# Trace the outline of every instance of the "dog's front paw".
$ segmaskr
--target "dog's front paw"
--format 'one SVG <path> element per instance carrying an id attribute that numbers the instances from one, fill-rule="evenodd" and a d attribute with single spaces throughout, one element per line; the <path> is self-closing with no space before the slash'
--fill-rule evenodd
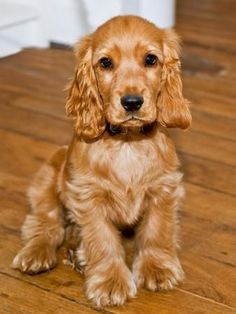
<path id="1" fill-rule="evenodd" d="M 88 299 L 92 301 L 95 305 L 99 307 L 104 306 L 116 306 L 123 305 L 127 300 L 132 298 L 136 295 L 137 289 L 131 273 L 126 266 L 119 267 L 113 266 L 103 272 L 97 272 L 95 268 L 92 273 L 87 277 L 86 284 L 86 292 Z"/>
<path id="2" fill-rule="evenodd" d="M 154 291 L 171 289 L 177 284 L 184 279 L 184 273 L 182 269 L 181 265 L 177 257 L 172 258 L 167 255 L 163 258 L 158 258 L 158 256 L 149 255 L 151 256 L 145 255 L 140 255 L 136 257 L 133 266 L 133 272 L 136 283 L 138 287 L 143 287 L 149 290 Z"/>
<path id="3" fill-rule="evenodd" d="M 31 274 L 35 274 L 46 271 L 52 268 L 56 265 L 57 261 L 56 254 L 55 250 L 43 245 L 32 245 L 28 244 L 22 249 L 19 252 L 15 257 L 12 264 L 12 268 L 19 269 L 21 272 Z"/>

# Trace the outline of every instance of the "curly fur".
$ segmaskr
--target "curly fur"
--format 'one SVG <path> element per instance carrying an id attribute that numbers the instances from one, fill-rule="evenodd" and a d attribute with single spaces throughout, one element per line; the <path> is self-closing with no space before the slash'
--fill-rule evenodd
<path id="1" fill-rule="evenodd" d="M 99 306 L 108 305 L 123 305 L 126 300 L 135 296 L 138 287 L 144 287 L 153 291 L 171 288 L 183 279 L 183 271 L 177 255 L 178 243 L 178 212 L 184 193 L 181 183 L 182 177 L 178 170 L 179 164 L 174 145 L 166 131 L 167 127 L 189 128 L 191 121 L 188 101 L 182 96 L 182 84 L 180 76 L 179 39 L 173 31 L 159 29 L 153 24 L 141 18 L 130 16 L 113 18 L 101 26 L 92 34 L 82 39 L 75 49 L 76 61 L 75 74 L 69 85 L 66 107 L 67 114 L 73 117 L 75 126 L 74 138 L 69 146 L 60 148 L 37 174 L 29 192 L 32 213 L 28 215 L 22 230 L 26 244 L 13 260 L 13 267 L 30 274 L 48 270 L 56 265 L 56 249 L 63 242 L 65 225 L 69 223 L 75 227 L 76 232 L 69 232 L 77 238 L 76 242 L 75 262 L 85 277 L 85 290 L 87 297 Z M 127 266 L 120 232 L 127 227 L 135 229 L 134 243 L 135 250 L 132 269 Z M 145 101 L 139 111 L 130 113 L 124 110 L 120 102 L 121 96 L 132 93 L 142 95 Z M 150 52 L 158 57 L 158 63 L 151 67 L 145 67 L 144 62 L 145 55 Z M 105 56 L 112 59 L 114 65 L 109 69 L 101 68 L 100 59 Z M 109 126 L 114 126 L 121 131 L 116 135 L 109 133 Z"/>

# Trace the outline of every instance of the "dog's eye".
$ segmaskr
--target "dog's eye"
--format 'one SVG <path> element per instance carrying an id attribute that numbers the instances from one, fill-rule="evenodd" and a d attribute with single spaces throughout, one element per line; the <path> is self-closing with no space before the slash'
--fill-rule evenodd
<path id="1" fill-rule="evenodd" d="M 107 69 L 111 69 L 113 66 L 112 60 L 110 58 L 104 57 L 100 59 L 99 62 L 102 68 Z"/>
<path id="2" fill-rule="evenodd" d="M 145 66 L 149 67 L 155 65 L 157 63 L 158 59 L 156 55 L 152 54 L 147 54 L 145 57 L 145 58 L 144 62 Z"/>

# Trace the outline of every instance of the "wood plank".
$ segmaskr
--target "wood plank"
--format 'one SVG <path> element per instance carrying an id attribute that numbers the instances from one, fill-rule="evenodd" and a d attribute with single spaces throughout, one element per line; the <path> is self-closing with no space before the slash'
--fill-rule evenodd
<path id="1" fill-rule="evenodd" d="M 201 224 L 201 221 L 208 221 L 208 223 L 212 229 L 216 228 L 219 224 L 226 225 L 233 228 L 236 224 L 236 213 L 235 209 L 236 205 L 236 197 L 234 196 L 228 195 L 211 190 L 206 189 L 202 187 L 189 183 L 185 183 L 186 194 L 184 202 L 184 219 L 188 219 L 190 216 L 192 221 L 197 221 L 197 223 Z M 185 221 L 185 225 L 187 228 L 187 221 Z M 207 229 L 209 230 L 209 226 Z"/>
<path id="2" fill-rule="evenodd" d="M 81 313 L 96 313 L 101 312 L 88 307 L 81 304 L 58 295 L 46 289 L 42 289 L 37 287 L 37 285 L 31 284 L 26 282 L 0 273 L 0 312 L 6 314 L 10 314 L 14 313 L 23 314 L 42 313 L 47 314 L 56 313 L 60 314 L 71 313 Z"/>
<path id="3" fill-rule="evenodd" d="M 200 1 L 197 2 L 193 0 L 186 1 L 184 0 L 179 0 L 177 3 L 177 29 L 184 38 L 190 42 L 211 47 L 234 52 L 236 51 L 235 32 L 235 27 L 236 29 L 234 12 L 236 11 L 236 4 L 234 0 Z"/>
<path id="4" fill-rule="evenodd" d="M 193 45 L 186 44 L 183 48 L 182 64 L 184 93 L 186 97 L 192 102 L 193 124 L 192 128 L 199 131 L 217 135 L 235 140 L 235 128 L 236 108 L 235 104 L 236 92 L 234 87 L 236 80 L 236 68 L 234 62 L 234 56 L 224 52 L 200 47 Z"/>
<path id="5" fill-rule="evenodd" d="M 30 137 L 43 140 L 47 142 L 51 142 L 59 145 L 63 145 L 68 144 L 72 136 L 73 132 L 73 127 L 71 121 L 70 121 L 64 117 L 64 119 L 59 119 L 58 117 L 54 117 L 43 113 L 35 112 L 31 110 L 16 108 L 9 105 L 1 104 L 1 111 L 0 124 L 2 129 L 12 131 L 18 132 L 25 135 L 30 138 Z M 12 115 L 12 111 L 14 111 L 14 115 Z"/>
<path id="6" fill-rule="evenodd" d="M 41 74 L 33 71 L 28 73 L 22 68 L 20 72 L 17 68 L 8 68 L 0 67 L 0 73 L 1 79 L 0 84 L 1 88 L 9 92 L 13 92 L 13 96 L 18 94 L 23 95 L 32 95 L 33 93 L 45 95 L 49 95 L 57 99 L 58 96 L 62 94 L 60 92 L 65 86 L 53 78 L 52 73 L 53 73 L 51 70 L 51 77 L 45 73 Z M 13 77 L 15 82 L 12 86 Z M 4 82 L 3 80 L 4 77 Z"/>
<path id="7" fill-rule="evenodd" d="M 19 243 L 19 238 L 14 233 L 6 235 L 5 230 L 2 232 L 0 227 L 0 244 L 4 255 L 0 262 L 0 270 L 1 272 L 30 283 L 36 285 L 42 289 L 52 291 L 57 295 L 59 295 L 75 301 L 80 304 L 87 305 L 87 302 L 83 292 L 83 278 L 77 273 L 66 266 L 61 264 L 51 272 L 35 276 L 23 275 L 17 271 L 10 269 L 9 265 L 15 253 L 20 246 Z M 140 314 L 146 312 L 152 314 L 156 314 L 157 312 L 166 313 L 179 313 L 183 314 L 191 312 L 192 313 L 217 313 L 234 313 L 235 309 L 231 307 L 222 305 L 207 299 L 199 297 L 179 289 L 170 292 L 154 293 L 141 290 L 140 291 L 137 298 L 133 300 L 125 307 L 111 308 L 107 308 L 108 311 L 112 313 L 136 313 Z M 176 308 L 176 304 L 178 304 L 178 308 Z"/>
<path id="8" fill-rule="evenodd" d="M 181 252 L 182 260 L 186 274 L 186 281 L 181 285 L 181 289 L 195 293 L 200 296 L 208 298 L 220 303 L 224 303 L 229 306 L 236 306 L 236 302 L 234 296 L 234 280 L 233 274 L 236 264 L 236 253 L 234 249 L 235 244 L 233 234 L 235 233 L 236 217 L 235 207 L 236 203 L 236 198 L 228 195 L 212 191 L 190 184 L 186 184 L 187 193 L 181 220 L 182 248 Z M 26 200 L 20 193 L 20 185 L 22 188 L 22 194 L 25 188 L 25 180 L 22 180 L 22 186 L 18 178 L 18 184 L 17 191 L 8 186 L 7 177 L 3 183 L 6 187 L 5 192 L 5 196 L 0 194 L 0 206 L 3 210 L 1 216 L 6 231 L 12 233 L 8 236 L 16 244 L 6 244 L 11 247 L 12 254 L 16 253 L 20 243 L 18 231 L 23 221 L 24 217 L 29 210 Z M 58 277 L 60 275 L 60 270 L 63 266 L 60 261 Z M 8 201 L 10 192 L 12 196 L 12 202 Z M 68 269 L 63 268 L 66 273 Z M 224 238 L 224 242 L 219 240 Z M 64 273 L 62 278 L 66 278 Z M 9 180 L 13 181 L 12 176 Z M 6 265 L 4 261 L 2 266 Z M 220 268 L 220 272 L 216 271 Z"/>
<path id="9" fill-rule="evenodd" d="M 217 136 L 209 135 L 192 130 L 187 133 L 179 130 L 171 131 L 171 135 L 175 143 L 178 150 L 186 154 L 186 153 L 198 157 L 204 158 L 208 160 L 219 162 L 227 165 L 236 166 L 236 142 Z"/>
<path id="10" fill-rule="evenodd" d="M 182 244 L 181 257 L 186 274 L 186 280 L 179 288 L 171 292 L 154 294 L 141 290 L 136 298 L 126 307 L 103 310 L 103 313 L 173 313 L 235 313 L 236 303 L 234 291 L 236 258 L 235 246 L 236 204 L 235 199 L 236 181 L 235 154 L 236 108 L 235 104 L 236 94 L 236 67 L 235 60 L 236 44 L 235 37 L 236 25 L 233 11 L 235 4 L 232 0 L 203 1 L 197 2 L 192 0 L 186 1 L 180 0 L 177 4 L 177 28 L 184 39 L 183 70 L 184 93 L 192 102 L 193 126 L 191 132 L 185 133 L 174 130 L 173 135 L 182 161 L 187 193 L 181 220 L 182 232 Z M 67 80 L 73 73 L 74 61 L 71 51 L 53 50 L 30 50 L 0 60 L 0 103 L 1 107 L 0 128 L 1 153 L 0 158 L 0 246 L 3 255 L 0 261 L 0 272 L 9 281 L 6 285 L 10 291 L 16 289 L 16 297 L 13 291 L 9 298 L 4 292 L 0 295 L 0 303 L 3 298 L 12 313 L 17 312 L 19 296 L 33 285 L 42 300 L 44 291 L 50 295 L 53 313 L 57 310 L 54 306 L 54 296 L 76 305 L 78 312 L 93 311 L 83 294 L 83 279 L 71 269 L 62 264 L 63 249 L 60 253 L 60 261 L 58 267 L 50 273 L 33 277 L 21 274 L 8 267 L 16 252 L 20 247 L 19 229 L 29 208 L 24 193 L 34 173 L 56 148 L 58 144 L 67 144 L 71 136 L 71 123 L 65 118 L 64 109 L 65 95 L 62 91 Z M 32 302 L 32 307 L 39 309 L 37 300 Z"/>
<path id="11" fill-rule="evenodd" d="M 222 102 L 227 104 L 228 103 L 232 104 L 232 101 L 236 95 L 234 87 L 235 85 L 235 80 L 227 80 L 223 78 L 218 79 L 210 77 L 201 77 L 203 76 L 197 77 L 194 76 L 190 77 L 184 78 L 184 93 L 185 95 L 187 91 L 188 93 L 188 97 L 191 102 L 191 90 L 195 92 L 195 95 L 199 90 L 199 94 L 200 98 L 203 91 L 207 95 L 215 95 L 219 96 L 217 103 Z M 228 110 L 225 106 L 224 111 Z M 205 98 L 202 98 L 202 101 L 205 101 Z M 194 106 L 194 103 L 191 105 Z M 221 108 L 223 107 L 222 105 Z"/>
<path id="12" fill-rule="evenodd" d="M 65 106 L 65 102 L 66 94 L 63 94 L 61 98 L 56 99 L 46 95 L 35 94 L 33 95 L 23 96 L 10 100 L 9 101 L 10 97 L 8 95 L 8 104 L 14 107 L 28 110 L 36 112 L 40 114 L 48 115 L 50 117 L 54 117 L 58 119 L 63 121 L 64 120 L 70 121 L 72 119 L 67 119 L 66 115 Z"/>
<path id="13" fill-rule="evenodd" d="M 235 119 L 236 117 L 236 108 L 234 100 L 234 98 L 226 97 L 224 95 L 220 95 L 217 93 L 212 93 L 206 90 L 202 89 L 200 89 L 196 86 L 197 87 L 192 87 L 190 82 L 189 86 L 187 88 L 185 82 L 185 91 L 184 93 L 186 98 L 190 100 L 192 103 L 191 108 L 196 111 L 198 110 L 205 113 L 211 113 L 222 117 L 226 117 L 231 119 Z"/>
<path id="14" fill-rule="evenodd" d="M 66 95 L 63 90 L 68 81 L 68 78 L 73 75 L 74 59 L 72 52 L 54 49 L 43 50 L 39 49 L 27 49 L 17 54 L 0 60 L 0 100 L 2 104 L 21 105 L 25 106 L 26 99 L 30 107 L 32 108 L 31 100 L 34 108 L 39 110 L 39 112 L 44 108 L 45 110 L 44 101 L 50 104 L 50 100 L 54 105 L 53 111 L 51 105 L 47 110 L 57 112 L 59 107 L 64 114 L 64 106 Z M 35 103 L 34 99 L 39 99 L 40 97 L 41 103 Z"/>
<path id="15" fill-rule="evenodd" d="M 28 75 L 32 77 L 37 80 L 37 75 L 41 76 L 43 74 L 51 75 L 52 80 L 54 76 L 54 84 L 57 84 L 57 82 L 64 82 L 65 79 L 68 79 L 68 74 L 71 75 L 74 67 L 74 59 L 73 52 L 71 51 L 59 49 L 39 49 L 32 48 L 23 50 L 17 54 L 8 56 L 8 57 L 0 59 L 1 70 L 16 70 L 20 73 L 27 76 Z M 6 72 L 4 80 L 9 77 Z M 47 81 L 43 83 L 47 86 Z M 16 82 L 20 84 L 23 82 Z"/>
<path id="16" fill-rule="evenodd" d="M 208 135 L 212 135 L 215 136 L 210 140 L 214 141 L 214 137 L 220 138 L 233 141 L 236 141 L 236 119 L 231 118 L 229 117 L 225 117 L 219 116 L 215 114 L 207 112 L 203 112 L 197 109 L 193 108 L 192 109 L 193 123 L 191 129 L 192 130 L 196 132 L 200 132 Z M 236 144 L 236 143 L 232 144 L 235 148 Z"/>
<path id="17" fill-rule="evenodd" d="M 193 183 L 200 186 L 230 194 L 236 195 L 236 168 L 219 162 L 214 162 L 200 157 L 196 157 L 190 154 L 180 153 L 180 159 L 182 163 L 182 171 L 184 174 L 184 180 L 187 182 Z"/>
<path id="18" fill-rule="evenodd" d="M 211 78 L 213 81 L 219 79 L 219 80 L 224 79 L 228 81 L 235 80 L 236 76 L 235 72 L 236 66 L 234 62 L 234 54 L 219 49 L 215 50 L 208 47 L 200 46 L 196 44 L 183 41 L 182 44 L 182 51 L 181 55 L 182 61 L 182 68 L 184 76 L 189 78 L 193 77 L 195 79 Z M 223 95 L 227 98 L 227 94 Z M 181 39 L 184 40 L 184 38 Z"/>
<path id="19" fill-rule="evenodd" d="M 224 304 L 230 305 L 234 307 L 236 306 L 235 295 L 235 280 L 236 278 L 235 273 L 236 263 L 235 242 L 234 238 L 236 233 L 236 229 L 220 225 L 213 230 L 211 236 L 209 232 L 209 239 L 201 239 L 202 243 L 198 247 L 192 248 L 189 252 L 183 251 L 182 254 L 183 266 L 187 275 L 185 282 L 182 288 L 195 294 L 200 295 Z M 201 228 L 205 228 L 204 224 Z"/>
<path id="20" fill-rule="evenodd" d="M 10 132 L 2 130 L 0 130 L 1 153 L 0 156 L 0 167 L 4 170 L 11 174 L 16 174 L 19 176 L 31 176 L 37 171 L 44 161 L 48 159 L 58 146 L 57 145 L 34 138 L 34 139 L 20 135 L 20 134 Z"/>

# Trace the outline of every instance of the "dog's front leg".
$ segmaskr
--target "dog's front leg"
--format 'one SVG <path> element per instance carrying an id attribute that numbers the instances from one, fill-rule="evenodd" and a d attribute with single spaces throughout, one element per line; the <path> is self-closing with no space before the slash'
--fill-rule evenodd
<path id="1" fill-rule="evenodd" d="M 110 305 L 122 305 L 128 299 L 133 297 L 136 293 L 136 286 L 131 273 L 124 261 L 124 250 L 122 246 L 120 236 L 118 231 L 109 219 L 105 216 L 105 212 L 104 208 L 96 208 L 81 215 L 80 220 L 82 243 L 83 248 L 86 261 L 85 273 L 86 283 L 85 287 L 87 296 L 94 303 L 99 306 Z"/>
<path id="2" fill-rule="evenodd" d="M 180 198 L 183 195 L 181 186 L 172 189 L 168 192 L 164 191 L 151 196 L 148 203 L 149 205 L 139 226 L 136 235 L 136 252 L 133 265 L 133 269 L 134 277 L 138 287 L 144 287 L 149 290 L 156 291 L 156 290 L 171 289 L 176 284 L 183 279 L 183 271 L 177 255 L 177 225 L 176 212 Z"/>

